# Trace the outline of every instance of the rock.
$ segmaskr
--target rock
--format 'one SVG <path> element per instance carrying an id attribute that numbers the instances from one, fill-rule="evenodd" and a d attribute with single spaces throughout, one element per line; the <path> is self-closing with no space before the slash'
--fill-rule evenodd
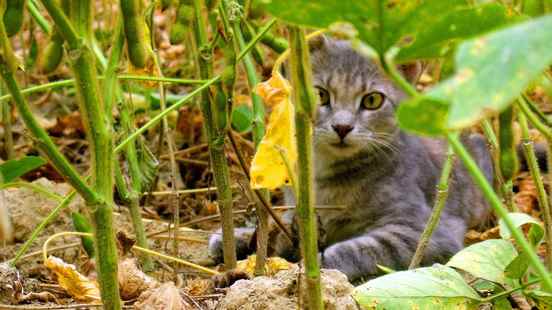
<path id="1" fill-rule="evenodd" d="M 53 199 L 49 198 L 26 187 L 9 188 L 2 191 L 4 202 L 7 206 L 13 225 L 13 236 L 16 242 L 23 242 L 30 237 L 32 232 L 41 222 L 59 203 Z M 70 192 L 71 187 L 64 183 L 57 184 L 44 178 L 40 178 L 32 183 L 60 196 L 64 197 Z M 72 227 L 70 215 L 70 212 L 76 210 L 76 204 L 81 199 L 74 199 L 76 200 L 53 221 L 48 227 L 65 227 L 69 228 Z"/>
<path id="2" fill-rule="evenodd" d="M 299 286 L 299 268 L 295 266 L 290 269 L 279 272 L 273 278 L 267 277 L 258 277 L 251 280 L 239 280 L 229 288 L 227 294 L 217 306 L 217 309 L 234 310 L 255 310 L 259 309 L 274 310 L 279 310 L 296 309 L 300 308 L 298 302 L 297 293 Z M 351 295 L 354 287 L 349 283 L 345 275 L 337 270 L 329 270 L 323 269 L 321 273 L 323 292 L 324 307 L 328 310 L 357 310 L 359 308 Z M 303 278 L 300 285 L 304 287 L 305 282 Z"/>

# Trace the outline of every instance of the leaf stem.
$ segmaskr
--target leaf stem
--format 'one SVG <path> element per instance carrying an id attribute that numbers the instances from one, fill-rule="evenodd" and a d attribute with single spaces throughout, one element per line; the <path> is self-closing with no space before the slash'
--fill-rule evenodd
<path id="1" fill-rule="evenodd" d="M 424 230 L 421 235 L 415 252 L 410 264 L 409 269 L 414 269 L 419 265 L 423 258 L 426 249 L 430 241 L 432 234 L 439 224 L 440 216 L 446 204 L 449 191 L 449 182 L 455 158 L 454 153 L 451 147 L 449 147 L 445 161 L 442 169 L 439 183 L 437 187 L 437 195 L 433 209 Z"/>
<path id="2" fill-rule="evenodd" d="M 552 267 L 552 216 L 549 203 L 549 199 L 545 189 L 540 168 L 535 153 L 534 144 L 529 135 L 529 131 L 528 122 L 525 113 L 519 113 L 518 120 L 521 128 L 522 138 L 522 143 L 527 164 L 533 180 L 537 188 L 539 206 L 543 214 L 544 225 L 545 229 L 546 253 L 546 265 L 550 271 Z M 524 100 L 522 97 L 518 102 Z"/>

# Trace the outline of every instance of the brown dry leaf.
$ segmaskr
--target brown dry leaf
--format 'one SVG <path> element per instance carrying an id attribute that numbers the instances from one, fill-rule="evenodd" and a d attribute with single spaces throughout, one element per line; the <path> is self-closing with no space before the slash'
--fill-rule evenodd
<path id="1" fill-rule="evenodd" d="M 136 298 L 143 292 L 151 288 L 159 286 L 159 283 L 154 279 L 147 275 L 137 267 L 135 258 L 126 258 L 118 263 L 118 279 L 120 292 L 122 300 L 128 300 Z"/>
<path id="2" fill-rule="evenodd" d="M 49 256 L 44 263 L 45 266 L 56 274 L 59 285 L 67 291 L 71 296 L 77 300 L 85 302 L 95 302 L 101 300 L 99 287 L 95 281 L 92 281 L 77 271 L 74 265 L 66 263 L 62 260 L 54 256 Z"/>
<path id="3" fill-rule="evenodd" d="M 518 184 L 519 192 L 514 195 L 514 201 L 520 211 L 528 214 L 533 215 L 533 212 L 537 205 L 537 190 L 535 185 L 530 175 L 526 175 L 528 176 L 520 180 Z"/>
<path id="4" fill-rule="evenodd" d="M 196 278 L 192 278 L 187 281 L 185 286 L 184 289 L 189 295 L 196 296 L 201 295 L 205 295 L 209 293 L 213 290 L 213 283 L 214 282 L 209 279 Z"/>
<path id="5" fill-rule="evenodd" d="M 266 261 L 266 276 L 272 276 L 279 272 L 279 271 L 286 270 L 290 269 L 294 264 L 289 262 L 283 258 L 277 257 L 269 257 Z M 235 270 L 244 272 L 251 277 L 255 276 L 254 275 L 256 260 L 256 255 L 250 255 L 247 259 L 243 260 L 237 262 L 237 266 Z"/>
<path id="6" fill-rule="evenodd" d="M 149 289 L 141 294 L 134 306 L 135 309 L 160 310 L 175 310 L 194 309 L 188 302 L 186 302 L 173 282 L 167 282 L 158 287 Z"/>
<path id="7" fill-rule="evenodd" d="M 288 82 L 279 73 L 275 73 L 268 81 L 258 84 L 255 90 L 263 99 L 265 103 L 273 108 L 267 127 L 267 131 L 259 145 L 259 147 L 253 159 L 250 171 L 252 188 L 256 189 L 261 188 L 274 189 L 285 184 L 289 184 L 290 177 L 285 163 L 282 158 L 282 154 L 285 156 L 292 170 L 296 166 L 297 156 L 297 151 L 295 141 L 294 107 L 289 99 L 291 88 Z"/>
<path id="8" fill-rule="evenodd" d="M 487 240 L 492 239 L 498 239 L 500 238 L 499 227 L 497 226 L 492 228 L 491 228 L 483 232 L 480 232 L 472 229 L 467 232 L 464 237 L 465 239 L 465 244 L 468 245 Z"/>
<path id="9" fill-rule="evenodd" d="M 51 127 L 48 131 L 53 135 L 58 136 L 82 136 L 85 134 L 85 130 L 80 112 L 76 111 L 70 114 L 62 116 L 57 118 L 55 125 Z"/>

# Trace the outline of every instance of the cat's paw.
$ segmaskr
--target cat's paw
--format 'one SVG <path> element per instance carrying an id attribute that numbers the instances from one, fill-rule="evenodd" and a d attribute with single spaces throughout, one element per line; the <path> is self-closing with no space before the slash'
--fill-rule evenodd
<path id="1" fill-rule="evenodd" d="M 213 234 L 209 237 L 208 248 L 208 254 L 211 259 L 217 264 L 222 263 L 223 259 L 223 244 L 221 230 L 219 229 Z"/>
<path id="2" fill-rule="evenodd" d="M 236 244 L 237 259 L 244 259 L 247 255 L 251 254 L 253 248 L 252 244 L 253 238 L 255 232 L 255 228 L 244 227 L 242 228 L 236 228 L 234 231 L 234 236 Z M 210 236 L 208 244 L 208 253 L 210 258 L 214 260 L 214 262 L 218 264 L 223 262 L 223 241 L 221 229 L 218 229 L 215 233 Z"/>

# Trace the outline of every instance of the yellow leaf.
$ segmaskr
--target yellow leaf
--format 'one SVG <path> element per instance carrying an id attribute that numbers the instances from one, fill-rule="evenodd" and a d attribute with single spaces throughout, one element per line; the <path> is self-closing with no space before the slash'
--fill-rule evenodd
<path id="1" fill-rule="evenodd" d="M 255 90 L 263 99 L 266 104 L 273 108 L 267 127 L 267 131 L 260 143 L 257 151 L 253 159 L 250 171 L 251 181 L 251 185 L 253 189 L 262 188 L 274 189 L 285 184 L 289 184 L 290 177 L 285 163 L 282 158 L 282 153 L 287 160 L 291 168 L 296 167 L 297 157 L 297 151 L 295 141 L 294 107 L 289 98 L 291 90 L 289 83 L 279 73 L 275 73 L 268 81 L 258 84 Z"/>
<path id="2" fill-rule="evenodd" d="M 266 276 L 272 276 L 282 270 L 286 270 L 290 269 L 293 264 L 280 257 L 270 257 L 266 259 Z M 247 259 L 243 260 L 237 262 L 237 266 L 236 268 L 238 271 L 242 271 L 246 273 L 251 277 L 253 277 L 255 268 L 256 260 L 256 255 L 250 255 Z"/>
<path id="3" fill-rule="evenodd" d="M 93 302 L 101 300 L 100 293 L 97 283 L 88 279 L 88 278 L 78 272 L 74 265 L 65 263 L 64 261 L 59 258 L 53 256 L 49 256 L 44 265 L 56 274 L 59 285 L 63 288 L 73 297 L 77 300 L 85 302 Z"/>

